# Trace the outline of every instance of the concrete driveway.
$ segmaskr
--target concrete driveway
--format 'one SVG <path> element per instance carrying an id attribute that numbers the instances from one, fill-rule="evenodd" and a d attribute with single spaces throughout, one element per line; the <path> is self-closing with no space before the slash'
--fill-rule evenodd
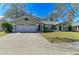
<path id="1" fill-rule="evenodd" d="M 52 44 L 45 39 L 45 38 L 40 35 L 40 33 L 11 33 L 13 34 L 9 34 L 3 37 L 0 37 L 0 54 L 4 54 L 7 55 L 5 54 L 9 55 L 12 54 L 19 55 L 17 54 L 22 55 L 20 54 L 25 55 L 23 54 L 27 55 L 31 54 L 29 55 L 45 55 L 48 54 L 46 55 L 52 54 L 53 55 L 57 55 L 62 54 L 60 55 L 67 54 L 73 54 L 78 53 L 79 50 L 78 45 L 79 47 L 79 43 L 76 43 L 76 46 L 75 43 L 56 43 Z"/>

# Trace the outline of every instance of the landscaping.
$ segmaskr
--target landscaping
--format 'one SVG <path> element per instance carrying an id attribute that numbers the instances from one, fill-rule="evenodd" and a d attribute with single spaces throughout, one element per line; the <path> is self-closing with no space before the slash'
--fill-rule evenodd
<path id="1" fill-rule="evenodd" d="M 42 37 L 43 36 L 49 41 L 52 43 L 56 43 L 67 42 L 74 42 L 79 41 L 79 32 L 45 32 L 47 33 L 42 33 Z"/>

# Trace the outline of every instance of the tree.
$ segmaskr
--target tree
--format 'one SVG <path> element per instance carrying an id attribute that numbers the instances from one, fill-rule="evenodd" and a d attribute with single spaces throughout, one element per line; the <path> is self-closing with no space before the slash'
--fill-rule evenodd
<path id="1" fill-rule="evenodd" d="M 26 4 L 22 3 L 10 3 L 12 4 L 8 3 L 10 4 L 5 4 L 9 6 L 8 10 L 4 13 L 4 16 L 6 16 L 6 18 L 14 18 L 15 19 L 24 15 L 26 15 Z"/>
<path id="2" fill-rule="evenodd" d="M 61 18 L 63 22 L 65 19 L 64 20 L 65 12 L 64 12 L 66 9 L 65 4 L 63 3 L 59 4 L 61 3 L 57 3 L 54 8 L 54 10 L 52 14 L 53 14 L 52 17 L 57 20 L 59 21 L 61 21 L 57 19 Z"/>
<path id="3" fill-rule="evenodd" d="M 77 15 L 77 12 L 79 12 L 79 4 L 78 3 L 64 4 L 64 3 L 62 3 L 60 4 L 60 3 L 56 4 L 55 8 L 54 8 L 54 11 L 57 15 L 58 18 L 62 18 L 63 22 L 64 20 L 72 21 L 74 17 L 75 18 L 75 17 L 79 16 L 79 15 Z M 66 15 L 66 18 L 65 18 Z M 66 11 L 66 12 L 65 12 Z M 78 13 L 79 14 L 79 13 Z"/>
<path id="4" fill-rule="evenodd" d="M 68 10 L 67 14 L 65 15 L 67 15 L 67 19 L 69 26 L 69 31 L 71 31 L 72 27 L 72 23 L 74 19 L 75 18 L 79 15 L 76 14 L 79 12 L 79 4 L 77 3 L 72 3 L 71 5 L 70 3 L 70 8 L 69 6 L 70 10 Z"/>
<path id="5" fill-rule="evenodd" d="M 12 26 L 10 23 L 6 22 L 4 23 L 2 23 L 1 26 L 6 33 L 8 33 L 12 32 L 13 27 Z"/>
<path id="6" fill-rule="evenodd" d="M 56 19 L 61 18 L 64 22 L 66 20 L 68 24 L 69 29 L 70 31 L 72 27 L 72 23 L 75 17 L 76 18 L 78 15 L 79 17 L 79 4 L 78 3 L 66 4 L 59 4 L 61 3 L 57 4 L 56 5 L 54 9 L 55 14 L 56 12 L 56 17 L 53 17 Z M 65 13 L 65 11 L 66 11 L 66 12 Z"/>

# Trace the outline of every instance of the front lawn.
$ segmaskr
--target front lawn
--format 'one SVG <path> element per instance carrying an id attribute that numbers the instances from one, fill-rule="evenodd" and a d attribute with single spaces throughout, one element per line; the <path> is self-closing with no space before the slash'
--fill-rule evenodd
<path id="1" fill-rule="evenodd" d="M 6 35 L 8 33 L 2 32 L 0 32 L 0 37 Z"/>
<path id="2" fill-rule="evenodd" d="M 45 33 L 42 33 L 42 37 L 43 36 L 49 41 L 53 43 L 68 42 L 72 42 L 79 41 L 79 32 L 49 32 Z"/>

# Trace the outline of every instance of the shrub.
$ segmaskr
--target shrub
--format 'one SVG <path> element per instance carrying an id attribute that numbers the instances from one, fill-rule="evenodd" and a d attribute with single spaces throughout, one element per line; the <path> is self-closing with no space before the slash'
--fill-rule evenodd
<path id="1" fill-rule="evenodd" d="M 12 31 L 13 27 L 11 26 L 13 25 L 7 22 L 3 23 L 2 22 L 1 26 L 3 30 L 7 33 L 13 32 Z"/>

